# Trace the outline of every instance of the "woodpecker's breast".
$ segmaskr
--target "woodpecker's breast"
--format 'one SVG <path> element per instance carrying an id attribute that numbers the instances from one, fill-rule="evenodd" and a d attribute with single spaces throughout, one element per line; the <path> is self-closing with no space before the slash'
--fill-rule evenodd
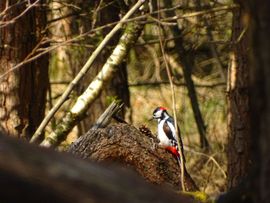
<path id="1" fill-rule="evenodd" d="M 171 146 L 172 145 L 170 140 L 166 134 L 163 129 L 163 126 L 166 121 L 165 120 L 161 120 L 158 125 L 158 138 L 160 142 L 159 144 L 165 147 L 167 146 Z"/>

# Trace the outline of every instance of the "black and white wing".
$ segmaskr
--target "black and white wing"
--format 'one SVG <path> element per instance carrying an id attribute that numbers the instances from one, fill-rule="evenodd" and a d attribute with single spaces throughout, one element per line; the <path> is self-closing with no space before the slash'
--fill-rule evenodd
<path id="1" fill-rule="evenodd" d="M 180 130 L 177 124 L 178 131 L 178 135 L 180 147 L 180 149 L 182 153 L 184 162 L 185 162 L 184 149 L 182 139 L 180 135 Z M 172 126 L 176 125 L 174 124 L 174 120 L 172 117 L 168 118 L 164 125 L 164 127 L 166 123 L 169 129 L 169 127 L 167 123 L 168 122 L 169 122 L 174 125 Z M 174 146 L 178 147 L 176 148 L 179 149 L 178 144 L 176 139 L 178 139 L 172 135 L 174 134 L 170 135 L 172 136 L 174 141 L 172 142 L 174 142 L 173 145 L 174 143 L 176 144 L 172 146 Z M 165 132 L 165 129 L 164 130 Z"/>
<path id="2" fill-rule="evenodd" d="M 177 141 L 167 121 L 165 121 L 163 127 L 163 129 L 166 135 L 170 141 L 171 145 L 175 147 L 177 147 Z"/>

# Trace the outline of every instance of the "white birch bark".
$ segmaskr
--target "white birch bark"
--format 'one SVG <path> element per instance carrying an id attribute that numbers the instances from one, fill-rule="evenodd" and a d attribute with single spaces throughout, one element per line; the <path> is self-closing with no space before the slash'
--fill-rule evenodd
<path id="1" fill-rule="evenodd" d="M 48 136 L 46 138 L 41 144 L 41 146 L 46 147 L 50 147 L 55 144 L 59 142 L 59 140 L 63 140 L 66 136 L 79 121 L 81 117 L 85 114 L 89 107 L 98 96 L 101 92 L 105 84 L 109 82 L 113 77 L 117 70 L 119 65 L 125 57 L 128 52 L 130 46 L 132 46 L 139 36 L 143 27 L 140 23 L 132 22 L 127 25 L 127 26 L 117 45 L 113 51 L 111 55 L 98 74 L 90 84 L 83 94 L 79 97 L 76 102 L 68 113 L 64 117 L 62 121 L 52 133 Z"/>

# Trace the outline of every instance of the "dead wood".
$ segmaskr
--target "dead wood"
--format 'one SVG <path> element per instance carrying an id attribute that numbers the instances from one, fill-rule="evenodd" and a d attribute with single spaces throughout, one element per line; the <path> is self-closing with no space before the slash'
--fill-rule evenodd
<path id="1" fill-rule="evenodd" d="M 123 103 L 118 101 L 114 100 L 106 109 L 103 113 L 97 120 L 96 122 L 91 129 L 94 130 L 99 128 L 103 128 L 107 126 L 110 122 L 112 117 L 115 117 L 118 112 L 122 109 L 123 105 Z"/>
<path id="2" fill-rule="evenodd" d="M 107 161 L 120 163 L 132 168 L 148 181 L 156 184 L 171 185 L 174 189 L 178 190 L 181 188 L 180 179 L 180 170 L 177 162 L 171 154 L 158 146 L 154 139 L 141 133 L 139 130 L 132 126 L 127 124 L 114 124 L 102 129 L 91 130 L 71 145 L 68 151 L 69 152 L 81 158 L 99 161 Z M 186 170 L 185 173 L 185 186 L 188 191 L 196 191 L 198 189 L 194 182 Z"/>

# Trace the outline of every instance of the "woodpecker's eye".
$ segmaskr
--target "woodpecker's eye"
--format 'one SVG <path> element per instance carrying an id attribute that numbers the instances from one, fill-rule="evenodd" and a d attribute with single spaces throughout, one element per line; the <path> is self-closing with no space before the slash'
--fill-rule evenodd
<path id="1" fill-rule="evenodd" d="M 156 119 L 160 118 L 162 114 L 162 110 L 161 110 L 158 108 L 156 108 L 153 113 L 153 118 Z"/>

